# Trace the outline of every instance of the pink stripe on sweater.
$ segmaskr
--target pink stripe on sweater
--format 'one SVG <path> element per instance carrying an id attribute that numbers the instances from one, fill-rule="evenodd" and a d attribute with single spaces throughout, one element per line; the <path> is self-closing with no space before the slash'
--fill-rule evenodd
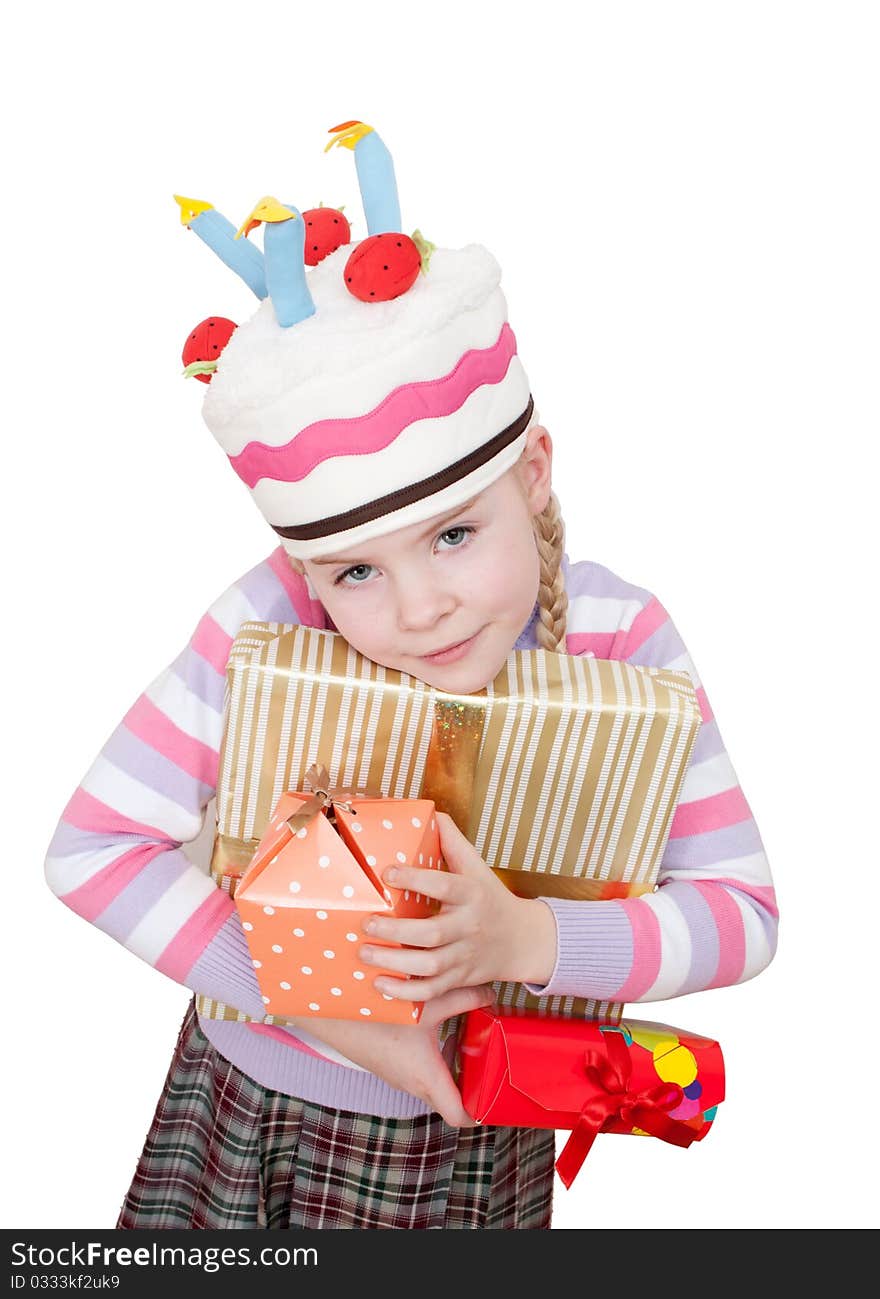
<path id="1" fill-rule="evenodd" d="M 229 457 L 234 471 L 252 489 L 262 477 L 285 482 L 297 482 L 306 478 L 321 463 L 335 456 L 369 455 L 385 448 L 408 426 L 416 421 L 450 415 L 461 407 L 472 392 L 483 385 L 496 384 L 503 379 L 516 352 L 515 336 L 508 323 L 504 323 L 495 344 L 489 348 L 468 350 L 449 373 L 441 378 L 402 385 L 394 390 L 368 414 L 349 418 L 320 420 L 305 427 L 283 445 L 274 446 L 252 441 L 238 455 Z"/>
<path id="2" fill-rule="evenodd" d="M 745 881 L 729 877 L 719 877 L 713 881 L 718 884 L 733 888 L 753 899 L 767 912 L 773 917 L 778 919 L 779 913 L 775 890 L 773 886 L 761 886 Z"/>
<path id="3" fill-rule="evenodd" d="M 189 917 L 182 920 L 181 929 L 161 953 L 154 967 L 179 982 L 185 982 L 189 972 L 211 940 L 215 937 L 234 909 L 234 903 L 227 893 L 218 887 Z"/>
<path id="4" fill-rule="evenodd" d="M 58 895 L 72 910 L 87 920 L 94 921 L 116 898 L 139 873 L 158 855 L 166 851 L 165 847 L 148 844 L 138 844 L 101 869 L 89 879 L 71 892 Z"/>
<path id="5" fill-rule="evenodd" d="M 705 988 L 733 985 L 740 977 L 744 968 L 746 951 L 744 926 L 741 913 L 734 899 L 714 882 L 710 883 L 694 881 L 694 886 L 704 899 L 711 912 L 717 930 L 719 953 L 717 971 Z"/>
<path id="6" fill-rule="evenodd" d="M 627 899 L 618 903 L 626 912 L 632 930 L 633 961 L 630 973 L 613 999 L 620 1001 L 635 1001 L 648 991 L 657 979 L 661 963 L 661 932 L 656 914 L 646 902 L 640 899 Z"/>
<path id="7" fill-rule="evenodd" d="M 229 653 L 233 639 L 214 619 L 211 615 L 206 613 L 199 622 L 191 641 L 191 648 L 212 665 L 219 675 L 225 675 Z"/>
<path id="8" fill-rule="evenodd" d="M 566 635 L 566 652 L 570 655 L 583 655 L 591 652 L 594 657 L 601 659 L 609 658 L 614 639 L 614 633 L 606 632 L 574 632 Z"/>
<path id="9" fill-rule="evenodd" d="M 170 839 L 165 831 L 158 827 L 134 821 L 79 787 L 75 792 L 62 814 L 62 820 L 80 829 L 94 833 L 105 833 L 113 836 L 130 833 L 161 841 L 163 845 L 180 846 L 179 842 Z"/>
<path id="10" fill-rule="evenodd" d="M 320 601 L 309 596 L 305 578 L 291 567 L 289 556 L 283 546 L 279 545 L 269 558 L 268 563 L 286 591 L 301 625 L 324 629 L 327 623 L 325 611 Z"/>
<path id="11" fill-rule="evenodd" d="M 710 705 L 705 690 L 701 687 L 696 688 L 696 694 L 700 709 L 702 722 L 707 723 L 711 722 L 714 718 L 714 713 Z"/>
<path id="12" fill-rule="evenodd" d="M 248 1028 L 253 1032 L 267 1036 L 286 1046 L 303 1052 L 315 1058 L 326 1062 L 330 1061 L 330 1057 L 325 1056 L 278 1026 L 248 1022 Z"/>
<path id="13" fill-rule="evenodd" d="M 613 657 L 627 659 L 634 653 L 669 619 L 669 614 L 653 595 L 647 605 L 637 614 L 628 630 L 620 633 Z"/>
<path id="14" fill-rule="evenodd" d="M 752 814 L 740 786 L 736 785 L 718 794 L 679 805 L 674 814 L 669 835 L 670 839 L 682 838 L 724 828 L 751 819 Z"/>
<path id="15" fill-rule="evenodd" d="M 218 751 L 182 731 L 146 695 L 142 695 L 128 712 L 123 720 L 129 731 L 189 775 L 208 785 L 213 785 L 219 758 Z"/>

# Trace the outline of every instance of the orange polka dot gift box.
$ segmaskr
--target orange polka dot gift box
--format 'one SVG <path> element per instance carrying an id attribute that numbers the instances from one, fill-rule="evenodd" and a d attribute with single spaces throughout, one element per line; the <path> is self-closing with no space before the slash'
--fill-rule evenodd
<path id="1" fill-rule="evenodd" d="M 385 886 L 381 878 L 386 867 L 401 863 L 443 870 L 434 802 L 427 800 L 350 796 L 343 800 L 323 790 L 316 793 L 288 792 L 281 797 L 255 853 L 236 886 L 234 898 L 244 928 L 266 1010 L 274 1017 L 309 1016 L 415 1024 L 423 1005 L 378 993 L 373 980 L 383 972 L 399 979 L 400 973 L 359 962 L 357 952 L 365 940 L 362 924 L 367 915 L 382 913 L 395 917 L 425 918 L 440 907 L 434 899 Z M 400 946 L 371 937 L 373 946 Z"/>
<path id="2" fill-rule="evenodd" d="M 466 1015 L 458 1053 L 458 1084 L 465 1109 L 477 1123 L 573 1131 L 555 1164 L 564 1185 L 570 1186 L 599 1132 L 650 1135 L 683 1148 L 706 1136 L 725 1093 L 724 1059 L 718 1041 L 667 1025 L 624 1019 L 616 1023 L 550 1018 L 505 1008 L 477 1010 Z"/>

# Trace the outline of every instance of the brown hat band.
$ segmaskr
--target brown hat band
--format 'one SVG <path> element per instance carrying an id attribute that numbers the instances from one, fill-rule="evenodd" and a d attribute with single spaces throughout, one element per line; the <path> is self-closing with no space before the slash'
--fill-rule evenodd
<path id="1" fill-rule="evenodd" d="M 278 535 L 292 540 L 309 541 L 332 535 L 372 521 L 439 492 L 487 463 L 524 432 L 530 421 L 534 407 L 531 395 L 524 412 L 512 423 L 482 446 L 440 471 L 424 479 L 345 512 L 306 524 L 287 526 L 271 525 Z"/>

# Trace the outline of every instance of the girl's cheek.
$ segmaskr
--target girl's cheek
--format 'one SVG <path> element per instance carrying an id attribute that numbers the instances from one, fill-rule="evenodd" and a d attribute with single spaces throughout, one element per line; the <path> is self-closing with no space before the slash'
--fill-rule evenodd
<path id="1" fill-rule="evenodd" d="M 361 591 L 345 591 L 343 598 L 330 599 L 326 607 L 338 630 L 357 648 L 360 643 L 368 644 L 375 641 L 380 637 L 383 620 L 379 602 L 371 597 L 365 590 Z"/>

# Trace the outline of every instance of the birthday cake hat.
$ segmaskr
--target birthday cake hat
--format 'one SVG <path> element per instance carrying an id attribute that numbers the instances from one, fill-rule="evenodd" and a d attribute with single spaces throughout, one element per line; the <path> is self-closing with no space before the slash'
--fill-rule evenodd
<path id="1" fill-rule="evenodd" d="M 320 207 L 303 211 L 269 196 L 260 200 L 238 230 L 210 204 L 176 195 L 182 221 L 248 284 L 262 304 L 242 325 L 214 316 L 192 330 L 183 353 L 186 371 L 208 382 L 202 416 L 288 553 L 300 559 L 332 553 L 456 508 L 498 479 L 518 458 L 537 415 L 510 325 L 497 260 L 477 243 L 456 250 L 436 247 L 416 232 L 403 234 L 393 161 L 375 129 L 355 120 L 332 128 L 330 143 L 353 149 L 368 237 L 354 244 L 342 209 Z M 260 223 L 264 228 L 262 253 L 247 237 Z"/>

